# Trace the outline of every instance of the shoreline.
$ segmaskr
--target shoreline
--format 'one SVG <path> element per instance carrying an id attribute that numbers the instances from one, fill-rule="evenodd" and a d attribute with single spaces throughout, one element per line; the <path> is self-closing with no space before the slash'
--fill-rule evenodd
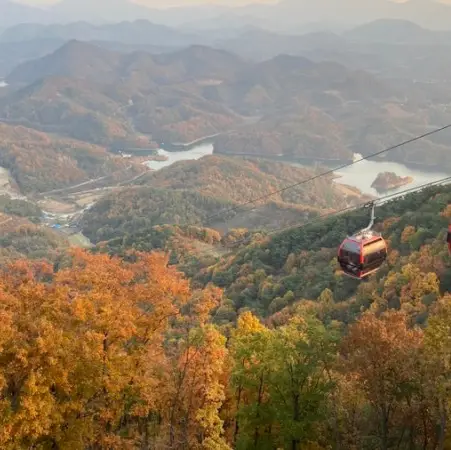
<path id="1" fill-rule="evenodd" d="M 206 143 L 211 143 L 214 139 L 214 138 L 224 133 L 214 133 L 216 134 L 206 136 L 199 138 L 187 143 L 160 143 L 159 149 L 169 152 L 189 151 L 196 147 Z"/>
<path id="2" fill-rule="evenodd" d="M 341 165 L 353 163 L 352 159 L 345 160 L 341 159 L 334 159 L 318 158 L 314 159 L 310 158 L 304 158 L 300 157 L 296 158 L 290 158 L 286 156 L 269 155 L 257 154 L 253 153 L 229 152 L 220 152 L 214 150 L 213 154 L 224 156 L 236 156 L 247 157 L 270 160 L 273 161 L 290 163 L 305 164 L 312 167 L 315 163 L 327 165 L 328 164 L 339 164 Z"/>
<path id="3" fill-rule="evenodd" d="M 316 163 L 325 165 L 326 166 L 331 165 L 327 168 L 338 170 L 340 169 L 332 165 L 337 165 L 339 166 L 353 163 L 354 159 L 324 159 L 298 158 L 294 159 L 282 156 L 276 156 L 257 154 L 232 152 L 220 152 L 214 150 L 213 154 L 225 156 L 236 156 L 251 157 L 281 162 L 300 164 L 304 164 L 312 166 Z M 408 169 L 421 171 L 427 173 L 440 172 L 447 171 L 440 165 L 428 165 L 421 163 L 397 161 L 385 158 L 373 158 L 367 160 L 376 163 L 389 163 L 398 164 L 404 166 Z"/>
<path id="4" fill-rule="evenodd" d="M 397 183 L 392 183 L 385 186 L 376 185 L 376 186 L 372 185 L 372 188 L 376 190 L 378 194 L 385 194 L 411 184 L 415 181 L 413 177 L 405 177 L 409 179 L 400 181 Z"/>

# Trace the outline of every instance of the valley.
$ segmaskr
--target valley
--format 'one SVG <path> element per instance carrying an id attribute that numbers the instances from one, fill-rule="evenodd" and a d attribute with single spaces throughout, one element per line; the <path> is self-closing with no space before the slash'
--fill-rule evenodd
<path id="1" fill-rule="evenodd" d="M 451 31 L 439 30 L 451 8 L 431 0 L 383 1 L 282 0 L 274 4 L 252 4 L 241 7 L 210 5 L 155 10 L 124 0 L 63 0 L 42 9 L 0 0 L 0 153 L 0 449 L 11 450 L 446 450 L 450 445 L 451 389 L 451 91 Z M 422 17 L 421 23 L 432 23 L 435 13 L 437 28 L 426 29 L 399 16 Z"/>
<path id="2" fill-rule="evenodd" d="M 47 215 L 42 219 L 45 226 L 52 227 L 59 225 L 63 226 L 62 232 L 70 235 L 77 234 L 81 236 L 82 228 L 79 224 L 82 216 L 107 194 L 115 196 L 119 195 L 125 186 L 139 183 L 142 178 L 148 177 L 148 172 L 144 172 L 130 179 L 119 181 L 111 186 L 111 178 L 102 177 L 96 180 L 91 180 L 77 185 L 42 193 L 37 196 L 28 197 L 28 200 L 36 203 Z M 344 197 L 363 194 L 376 197 L 381 195 L 371 187 L 371 180 L 375 178 L 380 171 L 393 171 L 404 176 L 411 176 L 413 181 L 409 188 L 413 188 L 447 177 L 449 173 L 413 169 L 397 163 L 364 160 L 347 168 L 337 171 L 333 181 Z M 159 171 L 184 161 L 194 161 L 213 154 L 214 150 L 213 144 L 204 144 L 184 151 L 159 151 L 166 159 L 162 161 L 150 161 L 144 164 L 153 171 Z M 252 223 L 272 228 L 280 226 L 280 220 L 272 223 L 269 218 L 275 211 L 261 211 L 268 216 L 249 218 L 239 219 L 227 218 L 228 229 L 247 227 Z M 308 165 L 287 161 L 282 161 L 289 166 L 312 169 L 317 166 L 323 171 L 329 170 L 336 165 L 324 165 L 324 161 L 312 162 Z M 291 222 L 296 223 L 302 220 L 302 213 L 293 211 Z M 217 228 L 221 231 L 226 231 L 225 223 L 220 220 L 212 224 L 213 228 Z M 250 193 L 246 198 L 240 199 L 244 201 L 256 197 L 255 193 Z M 16 197 L 26 199 L 27 197 L 15 193 Z M 11 190 L 1 191 L 6 194 L 11 195 Z M 267 162 L 277 164 L 276 160 L 272 159 Z M 355 159 L 359 159 L 362 155 L 355 155 Z M 243 157 L 232 157 L 240 161 Z M 402 186 L 397 191 L 403 191 Z M 156 184 L 161 187 L 161 182 Z"/>
<path id="3" fill-rule="evenodd" d="M 251 62 L 229 52 L 197 45 L 176 51 L 153 55 L 143 52 L 119 53 L 91 43 L 72 40 L 47 55 L 21 64 L 7 75 L 8 90 L 0 99 L 0 119 L 3 135 L 15 140 L 15 149 L 7 142 L 1 161 L 21 193 L 52 216 L 47 225 L 78 224 L 84 214 L 106 195 L 119 195 L 125 189 L 148 179 L 147 171 L 169 169 L 178 161 L 196 160 L 210 154 L 234 157 L 238 161 L 248 158 L 285 163 L 289 166 L 313 170 L 330 169 L 350 162 L 361 152 L 363 156 L 412 136 L 425 124 L 429 129 L 448 118 L 447 110 L 430 104 L 428 99 L 440 86 L 404 85 L 332 62 L 316 62 L 300 56 L 280 55 L 261 62 Z M 378 171 L 391 171 L 413 178 L 412 188 L 445 176 L 450 170 L 446 137 L 437 136 L 388 153 L 384 159 L 362 162 L 339 171 L 334 182 L 350 186 L 356 195 L 378 195 L 366 181 Z M 249 222 L 231 219 L 232 227 L 266 226 L 258 214 Z M 157 156 L 146 162 L 144 154 L 160 148 Z M 22 148 L 34 149 L 25 160 L 21 157 Z M 280 226 L 279 219 L 268 217 L 268 223 Z M 369 119 L 372 123 L 363 129 L 361 123 Z M 48 176 L 49 166 L 56 176 Z M 341 192 L 349 194 L 349 188 L 343 187 Z M 131 147 L 133 155 L 126 154 Z"/>

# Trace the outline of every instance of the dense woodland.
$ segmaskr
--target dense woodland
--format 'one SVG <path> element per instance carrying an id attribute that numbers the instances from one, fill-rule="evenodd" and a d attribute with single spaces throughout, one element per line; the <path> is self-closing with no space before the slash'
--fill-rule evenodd
<path id="1" fill-rule="evenodd" d="M 7 450 L 50 449 L 110 450 L 115 449 L 189 449 L 396 450 L 436 450 L 449 448 L 449 383 L 451 299 L 451 263 L 445 242 L 445 231 L 451 217 L 451 186 L 430 188 L 378 206 L 376 228 L 383 232 L 390 249 L 388 262 L 366 282 L 359 283 L 338 273 L 336 259 L 337 246 L 347 234 L 367 224 L 370 210 L 362 209 L 269 236 L 263 231 L 233 230 L 224 235 L 210 229 L 150 223 L 124 224 L 114 219 L 128 204 L 148 208 L 142 218 L 159 209 L 146 203 L 147 196 L 131 197 L 115 207 L 111 197 L 98 203 L 111 225 L 95 252 L 65 251 L 63 243 L 47 241 L 47 253 L 42 254 L 43 230 L 15 226 L 14 234 L 4 232 L 2 247 L 18 250 L 2 260 L 0 279 L 0 318 L 0 447 Z M 204 199 L 199 189 L 210 189 L 208 182 L 200 183 L 187 169 L 185 182 L 192 190 L 176 190 L 180 180 L 166 172 L 155 174 L 133 189 L 159 193 L 167 209 L 172 201 L 150 185 L 150 179 L 169 186 L 168 193 Z M 3 208 L 23 221 L 35 214 L 27 204 L 8 205 L 5 199 Z M 249 161 L 258 182 L 264 172 L 276 176 L 274 165 Z M 301 191 L 298 195 L 311 195 L 313 191 Z"/>
<path id="2" fill-rule="evenodd" d="M 0 449 L 17 450 L 451 450 L 451 259 L 444 239 L 451 216 L 451 186 L 433 187 L 378 206 L 375 228 L 385 236 L 390 254 L 378 273 L 361 283 L 341 275 L 336 259 L 338 245 L 348 235 L 368 224 L 370 210 L 363 208 L 338 216 L 331 213 L 369 200 L 355 189 L 334 183 L 331 175 L 286 191 L 282 189 L 318 172 L 265 161 L 214 155 L 138 177 L 144 169 L 108 151 L 128 147 L 154 148 L 161 142 L 187 141 L 226 131 L 216 138 L 216 152 L 322 159 L 350 159 L 353 152 L 367 154 L 422 133 L 449 120 L 449 87 L 441 83 L 419 85 L 388 80 L 338 64 L 284 55 L 252 64 L 230 53 L 201 46 L 155 56 L 144 52 L 120 53 L 73 40 L 51 54 L 17 66 L 6 79 L 13 85 L 0 95 L 0 165 L 8 169 L 15 185 L 24 193 L 43 193 L 101 177 L 133 181 L 98 200 L 82 217 L 83 232 L 97 245 L 91 252 L 70 248 L 66 237 L 40 224 L 41 209 L 30 202 L 0 197 Z M 395 161 L 447 166 L 448 138 L 445 132 L 389 154 Z M 268 200 L 229 212 L 245 199 L 264 196 L 279 191 Z M 277 234 L 270 229 L 300 223 Z"/>
<path id="3" fill-rule="evenodd" d="M 77 184 L 93 179 L 118 173 L 126 173 L 129 178 L 143 171 L 143 168 L 119 157 L 115 157 L 107 152 L 105 148 L 83 142 L 51 135 L 20 126 L 13 126 L 0 123 L 1 142 L 0 147 L 0 165 L 8 170 L 22 192 L 29 193 L 44 192 Z"/>
<path id="4" fill-rule="evenodd" d="M 24 258 L 37 260 L 42 259 L 49 261 L 55 261 L 69 248 L 69 243 L 66 237 L 53 231 L 41 223 L 42 215 L 42 210 L 35 204 L 25 200 L 13 199 L 5 195 L 0 197 L 0 265 L 4 265 L 16 260 Z"/>
<path id="5" fill-rule="evenodd" d="M 239 449 L 271 449 L 316 450 L 325 449 L 411 450 L 444 449 L 449 447 L 449 382 L 450 374 L 451 268 L 443 234 L 451 215 L 451 188 L 432 188 L 378 208 L 378 225 L 391 247 L 388 261 L 377 275 L 360 284 L 337 273 L 334 257 L 336 245 L 349 230 L 363 226 L 368 218 L 363 210 L 267 238 L 256 234 L 252 243 L 219 259 L 219 263 L 206 268 L 191 282 L 178 271 L 166 254 L 133 252 L 121 257 L 73 251 L 62 256 L 53 264 L 20 260 L 1 270 L 0 389 L 0 445 L 6 449 Z M 183 232 L 215 249 L 221 243 L 217 234 L 191 229 Z M 160 245 L 175 235 L 159 226 Z"/>
<path id="6" fill-rule="evenodd" d="M 42 211 L 40 207 L 35 204 L 30 202 L 26 200 L 18 199 L 12 199 L 5 195 L 0 196 L 0 212 L 5 214 L 28 218 L 31 221 L 37 223 L 39 222 L 42 216 Z"/>
<path id="7" fill-rule="evenodd" d="M 138 243 L 137 235 L 146 236 L 154 225 L 172 224 L 201 226 L 238 228 L 245 227 L 252 229 L 263 227 L 270 228 L 296 222 L 328 212 L 360 203 L 369 198 L 355 189 L 342 186 L 333 182 L 333 176 L 322 177 L 314 181 L 280 193 L 256 204 L 230 211 L 245 199 L 260 197 L 316 175 L 314 170 L 291 167 L 285 164 L 257 160 L 215 156 L 203 157 L 200 161 L 180 162 L 160 171 L 149 173 L 135 182 L 140 186 L 127 187 L 106 195 L 84 214 L 82 224 L 84 233 L 95 243 L 120 237 Z"/>
<path id="8" fill-rule="evenodd" d="M 270 238 L 258 237 L 254 243 L 244 248 L 229 258 L 225 258 L 216 265 L 206 269 L 197 278 L 202 283 L 210 281 L 226 289 L 227 296 L 232 302 L 225 306 L 224 312 L 229 315 L 249 307 L 265 316 L 277 313 L 282 316 L 288 311 L 284 308 L 299 299 L 318 299 L 326 288 L 333 292 L 334 306 L 333 318 L 347 323 L 364 308 L 365 309 L 377 299 L 381 301 L 381 309 L 388 302 L 389 307 L 405 307 L 420 323 L 426 319 L 428 307 L 435 302 L 433 296 L 423 303 L 417 299 L 411 304 L 404 304 L 409 297 L 402 298 L 403 286 L 419 279 L 418 274 L 423 272 L 434 279 L 436 292 L 444 293 L 451 290 L 451 275 L 450 262 L 445 241 L 445 234 L 451 211 L 451 188 L 436 188 L 420 193 L 409 195 L 404 199 L 390 202 L 378 208 L 376 229 L 382 232 L 390 248 L 389 261 L 370 282 L 360 283 L 339 275 L 336 260 L 337 247 L 347 235 L 367 225 L 370 210 L 362 209 L 352 214 L 332 218 L 310 225 L 281 233 Z"/>
<path id="9" fill-rule="evenodd" d="M 124 235 L 100 244 L 98 250 L 124 256 L 131 248 L 146 251 L 161 249 L 172 252 L 171 262 L 176 263 L 193 281 L 199 289 L 211 282 L 225 290 L 227 299 L 215 315 L 218 323 L 234 321 L 243 310 L 251 309 L 258 316 L 283 320 L 298 300 L 317 300 L 325 290 L 333 291 L 333 319 L 348 323 L 373 302 L 375 292 L 382 300 L 390 302 L 390 307 L 400 307 L 402 280 L 408 283 L 421 272 L 433 271 L 440 294 L 451 291 L 451 272 L 445 240 L 445 235 L 451 212 L 451 187 L 435 187 L 388 202 L 377 209 L 376 229 L 382 232 L 389 246 L 390 252 L 388 263 L 369 282 L 361 283 L 340 275 L 336 258 L 337 247 L 347 235 L 367 225 L 370 211 L 366 209 L 324 219 L 313 219 L 313 223 L 270 236 L 263 231 L 233 230 L 222 236 L 214 230 L 191 227 L 159 226 Z M 421 324 L 426 319 L 428 308 L 434 302 L 432 297 L 428 303 L 415 305 L 415 319 Z M 388 277 L 400 284 L 392 295 L 385 297 L 381 295 L 387 287 Z M 415 270 L 407 278 L 403 271 L 407 265 Z"/>

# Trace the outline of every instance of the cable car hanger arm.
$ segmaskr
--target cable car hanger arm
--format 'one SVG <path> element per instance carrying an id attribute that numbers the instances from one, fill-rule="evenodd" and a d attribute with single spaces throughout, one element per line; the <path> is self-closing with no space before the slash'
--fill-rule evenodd
<path id="1" fill-rule="evenodd" d="M 360 233 L 362 233 L 367 232 L 371 230 L 374 224 L 375 220 L 375 202 L 373 201 L 368 204 L 368 206 L 371 206 L 371 216 L 369 225 L 365 228 L 360 231 Z"/>

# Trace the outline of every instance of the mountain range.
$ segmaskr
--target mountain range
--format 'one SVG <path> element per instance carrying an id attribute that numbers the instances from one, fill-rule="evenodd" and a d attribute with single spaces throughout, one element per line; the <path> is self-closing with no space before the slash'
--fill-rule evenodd
<path id="1" fill-rule="evenodd" d="M 154 147 L 163 143 L 186 143 L 209 136 L 214 136 L 215 151 L 228 154 L 349 161 L 354 152 L 368 154 L 381 148 L 449 122 L 451 97 L 447 83 L 428 84 L 380 78 L 366 71 L 351 69 L 337 62 L 317 61 L 298 56 L 282 55 L 257 63 L 247 61 L 227 51 L 198 45 L 173 52 L 154 55 L 144 52 L 119 53 L 85 42 L 69 41 L 53 53 L 19 65 L 6 77 L 10 89 L 0 99 L 0 119 L 9 124 L 25 126 L 108 147 L 132 147 L 145 136 L 149 146 Z M 393 160 L 435 166 L 446 160 L 446 140 L 434 139 L 410 146 L 408 152 L 393 152 L 390 156 Z"/>
<path id="2" fill-rule="evenodd" d="M 201 21 L 204 27 L 213 28 L 219 21 L 226 27 L 238 21 L 243 25 L 255 25 L 265 28 L 284 32 L 316 23 L 323 28 L 331 25 L 352 26 L 381 18 L 409 20 L 430 28 L 439 29 L 451 28 L 451 7 L 434 0 L 408 0 L 402 3 L 398 3 L 388 0 L 368 0 L 364 1 L 352 0 L 317 0 L 313 2 L 309 0 L 283 0 L 275 5 L 254 4 L 235 8 L 219 6 L 202 6 L 161 9 L 150 9 L 125 0 L 97 0 L 93 2 L 89 0 L 62 0 L 45 10 L 22 5 L 9 0 L 1 0 L 0 5 L 2 12 L 0 19 L 0 29 L 24 22 L 47 23 L 85 21 L 96 23 L 117 22 L 124 20 L 147 19 L 157 23 L 174 26 L 186 26 Z M 211 26 L 207 25 L 211 20 Z"/>
<path id="3" fill-rule="evenodd" d="M 127 21 L 123 20 L 118 23 L 99 25 L 95 25 L 85 22 L 75 22 L 67 24 L 52 24 L 48 25 L 40 24 L 32 24 L 22 23 L 7 29 L 0 35 L 0 42 L 9 42 L 32 41 L 42 39 L 51 39 L 70 40 L 75 39 L 87 41 L 105 41 L 120 42 L 124 44 L 138 44 L 143 43 L 155 45 L 164 45 L 168 47 L 186 45 L 187 42 L 192 44 L 201 42 L 200 38 L 193 34 L 185 33 L 163 25 L 155 24 L 145 20 Z"/>
<path id="4" fill-rule="evenodd" d="M 451 32 L 430 30 L 405 20 L 384 19 L 367 23 L 338 34 L 330 32 L 312 32 L 305 34 L 276 33 L 253 26 L 244 26 L 236 29 L 192 30 L 162 26 L 146 20 L 124 21 L 113 24 L 95 25 L 84 22 L 76 22 L 64 25 L 22 24 L 9 28 L 0 33 L 0 78 L 5 76 L 16 66 L 24 61 L 50 54 L 67 42 L 74 40 L 88 42 L 108 50 L 124 53 L 141 52 L 156 54 L 169 53 L 195 45 L 207 46 L 225 50 L 257 63 L 283 54 L 306 57 L 314 61 L 335 61 L 352 68 L 366 70 L 383 77 L 413 79 L 425 81 L 448 79 L 448 71 L 446 61 L 451 45 Z"/>
<path id="5" fill-rule="evenodd" d="M 12 86 L 9 93 L 0 98 L 1 120 L 11 123 L 34 127 L 42 131 L 57 132 L 73 138 L 85 140 L 96 144 L 111 145 L 120 140 L 122 146 L 134 146 L 136 137 L 140 132 L 151 136 L 158 141 L 188 141 L 227 130 L 241 121 L 240 116 L 225 105 L 202 96 L 202 91 L 210 85 L 233 79 L 235 74 L 248 65 L 238 57 L 223 51 L 195 45 L 180 52 L 153 56 L 142 51 L 128 54 L 112 52 L 91 44 L 75 41 L 70 41 L 54 52 L 41 58 L 23 63 L 13 70 L 6 80 Z"/>

